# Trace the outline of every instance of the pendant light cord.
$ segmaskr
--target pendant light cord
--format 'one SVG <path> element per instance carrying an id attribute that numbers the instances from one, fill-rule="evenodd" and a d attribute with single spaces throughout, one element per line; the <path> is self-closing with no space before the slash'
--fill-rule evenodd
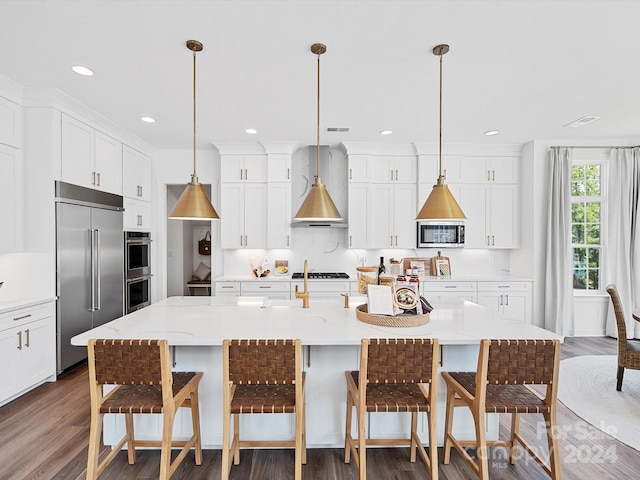
<path id="1" fill-rule="evenodd" d="M 442 176 L 442 58 L 443 56 L 442 53 L 439 55 L 440 59 L 440 65 L 439 70 L 440 68 L 439 80 L 440 84 L 439 89 L 439 178 L 443 177 Z"/>
<path id="2" fill-rule="evenodd" d="M 193 173 L 194 181 L 198 182 L 197 181 L 196 166 L 196 52 L 194 49 L 193 54 Z"/>
<path id="3" fill-rule="evenodd" d="M 317 116 L 316 141 L 317 145 L 316 160 L 316 179 L 320 177 L 319 160 L 320 162 L 320 53 L 317 56 Z"/>

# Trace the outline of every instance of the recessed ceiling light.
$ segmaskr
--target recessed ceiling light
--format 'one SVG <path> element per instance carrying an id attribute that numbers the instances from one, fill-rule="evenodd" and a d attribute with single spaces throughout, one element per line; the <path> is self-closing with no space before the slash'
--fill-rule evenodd
<path id="1" fill-rule="evenodd" d="M 252 128 L 249 128 L 245 130 L 246 133 L 251 134 L 256 134 L 257 132 L 257 130 Z"/>
<path id="2" fill-rule="evenodd" d="M 495 130 L 489 130 L 484 133 L 485 136 L 491 136 L 495 135 L 499 133 L 499 131 Z"/>
<path id="3" fill-rule="evenodd" d="M 90 76 L 94 75 L 94 72 L 90 69 L 86 67 L 80 65 L 72 66 L 72 70 L 76 73 L 80 75 L 86 76 Z"/>
<path id="4" fill-rule="evenodd" d="M 142 116 L 144 117 L 141 117 L 141 121 L 148 123 L 154 123 L 157 121 L 154 118 L 146 116 Z"/>
<path id="5" fill-rule="evenodd" d="M 381 135 L 389 135 L 393 133 L 391 130 L 382 130 L 378 133 Z"/>

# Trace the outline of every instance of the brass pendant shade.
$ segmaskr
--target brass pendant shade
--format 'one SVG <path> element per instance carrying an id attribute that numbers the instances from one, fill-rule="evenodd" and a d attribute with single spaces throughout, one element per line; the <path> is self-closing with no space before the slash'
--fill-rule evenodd
<path id="1" fill-rule="evenodd" d="M 434 185 L 430 194 L 416 217 L 417 220 L 429 220 L 434 219 L 441 220 L 445 219 L 452 220 L 462 220 L 467 218 L 447 186 L 444 182 L 444 178 L 442 174 L 442 55 L 446 54 L 449 50 L 449 45 L 442 44 L 434 47 L 433 53 L 440 57 L 440 85 L 439 108 L 439 174 L 436 185 Z"/>
<path id="2" fill-rule="evenodd" d="M 322 44 L 313 44 L 311 47 L 311 52 L 317 55 L 317 105 L 316 152 L 316 171 L 315 180 L 306 198 L 294 218 L 294 221 L 304 221 L 329 220 L 338 222 L 344 221 L 328 192 L 320 177 L 320 142 L 319 138 L 320 124 L 320 55 L 326 52 L 326 46 Z"/>
<path id="3" fill-rule="evenodd" d="M 193 173 L 191 176 L 191 180 L 181 195 L 169 216 L 170 219 L 187 220 L 211 220 L 220 219 L 206 194 L 203 187 L 198 181 L 196 170 L 196 52 L 202 51 L 203 47 L 202 43 L 194 40 L 189 40 L 186 44 L 188 49 L 193 51 Z"/>

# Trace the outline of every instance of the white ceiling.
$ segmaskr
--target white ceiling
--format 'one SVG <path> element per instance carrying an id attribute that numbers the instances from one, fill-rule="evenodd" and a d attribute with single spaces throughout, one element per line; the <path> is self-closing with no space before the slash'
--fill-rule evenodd
<path id="1" fill-rule="evenodd" d="M 203 146 L 212 142 L 293 141 L 303 144 L 316 144 L 316 56 L 309 51 L 311 43 L 325 43 L 328 51 L 321 58 L 321 144 L 362 141 L 393 143 L 438 141 L 438 58 L 431 51 L 438 43 L 448 43 L 452 49 L 443 59 L 443 139 L 445 143 L 510 144 L 539 139 L 603 140 L 640 139 L 640 37 L 638 33 L 639 1 L 248 1 L 62 1 L 0 0 L 0 73 L 26 87 L 56 87 L 159 149 L 192 147 L 192 53 L 184 46 L 187 39 L 201 40 L 205 48 L 197 57 L 198 141 Z M 565 124 L 584 116 L 597 116 L 601 119 L 580 128 L 565 128 Z M 93 77 L 80 77 L 70 70 L 75 63 L 85 65 L 97 72 Z M 326 133 L 325 127 L 350 127 L 349 133 Z M 145 114 L 157 118 L 156 124 L 144 124 L 138 119 Z M 485 138 L 483 131 L 497 129 L 501 134 Z M 244 133 L 249 126 L 259 131 L 255 136 Z M 383 138 L 378 131 L 391 129 L 394 133 Z"/>

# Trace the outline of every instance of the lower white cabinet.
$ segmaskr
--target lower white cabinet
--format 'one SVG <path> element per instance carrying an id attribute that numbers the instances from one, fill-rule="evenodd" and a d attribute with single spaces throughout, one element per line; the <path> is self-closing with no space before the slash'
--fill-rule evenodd
<path id="1" fill-rule="evenodd" d="M 131 199 L 124 197 L 124 216 L 123 225 L 125 231 L 151 231 L 151 207 L 149 202 Z"/>
<path id="2" fill-rule="evenodd" d="M 504 317 L 519 320 L 525 323 L 532 323 L 532 283 L 524 281 L 522 282 L 478 282 L 478 296 L 477 303 L 487 307 Z"/>
<path id="3" fill-rule="evenodd" d="M 36 386 L 51 377 L 55 378 L 56 369 L 55 350 L 55 310 L 53 301 L 30 307 L 17 309 L 0 315 L 0 355 L 3 360 L 3 368 L 0 374 L 0 405 L 5 403 Z"/>
<path id="4" fill-rule="evenodd" d="M 477 282 L 444 281 L 423 282 L 422 288 L 423 296 L 429 301 L 435 301 L 442 298 L 462 298 L 473 302 L 477 302 Z"/>
<path id="5" fill-rule="evenodd" d="M 273 299 L 281 299 L 290 300 L 290 291 L 289 282 L 273 282 L 253 281 L 251 282 L 241 282 L 241 291 L 243 296 L 264 296 Z"/>
<path id="6" fill-rule="evenodd" d="M 217 281 L 219 282 L 214 282 L 215 288 L 214 287 L 215 296 L 240 296 L 240 282 L 235 282 Z"/>

